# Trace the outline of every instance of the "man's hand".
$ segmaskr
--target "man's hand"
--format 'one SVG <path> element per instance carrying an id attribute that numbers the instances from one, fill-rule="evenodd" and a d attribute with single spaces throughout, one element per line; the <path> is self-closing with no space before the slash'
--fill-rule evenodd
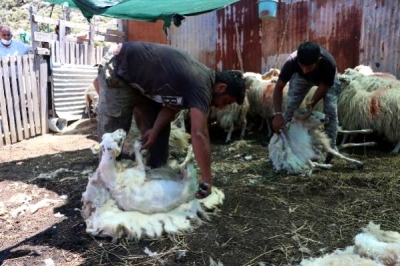
<path id="1" fill-rule="evenodd" d="M 286 130 L 286 128 L 283 116 L 282 114 L 278 114 L 274 116 L 272 124 L 273 126 L 273 130 L 276 134 L 280 134 L 279 133 L 281 129 Z"/>
<path id="2" fill-rule="evenodd" d="M 205 198 L 211 194 L 211 182 L 204 182 L 200 180 L 199 182 L 199 186 L 197 192 L 196 191 L 195 196 L 197 199 L 201 199 Z"/>
<path id="3" fill-rule="evenodd" d="M 145 132 L 146 133 L 142 136 L 141 140 L 142 144 L 141 150 L 145 150 L 150 148 L 155 142 L 157 137 L 157 134 L 156 134 L 154 129 L 150 129 Z"/>

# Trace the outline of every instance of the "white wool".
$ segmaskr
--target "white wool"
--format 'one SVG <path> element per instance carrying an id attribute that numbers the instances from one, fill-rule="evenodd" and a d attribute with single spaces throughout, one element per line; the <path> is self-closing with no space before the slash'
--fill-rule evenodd
<path id="1" fill-rule="evenodd" d="M 400 243 L 388 243 L 380 241 L 372 235 L 365 233 L 359 233 L 355 238 L 355 249 L 356 253 L 363 257 L 372 258 L 384 264 L 391 265 L 400 265 Z"/>
<path id="2" fill-rule="evenodd" d="M 337 250 L 330 254 L 327 254 L 319 258 L 310 258 L 302 260 L 300 266 L 315 266 L 336 265 L 340 266 L 355 265 L 372 265 L 387 266 L 400 265 L 400 247 L 399 234 L 398 232 L 381 230 L 379 225 L 370 222 L 367 227 L 363 228 L 363 232 L 356 235 L 354 239 L 354 246 L 349 246 L 343 250 Z"/>
<path id="3" fill-rule="evenodd" d="M 390 243 L 400 243 L 400 233 L 399 233 L 395 231 L 385 231 L 380 229 L 380 225 L 370 222 L 364 229 L 363 227 L 363 232 L 368 233 L 372 235 L 380 241 L 382 241 Z"/>
<path id="4" fill-rule="evenodd" d="M 222 205 L 225 198 L 225 196 L 223 192 L 217 188 L 216 187 L 212 187 L 212 192 L 209 196 L 204 199 L 200 200 L 200 201 L 205 208 L 210 210 L 215 209 Z"/>
<path id="5" fill-rule="evenodd" d="M 366 258 L 362 258 L 359 256 L 355 254 L 346 254 L 342 255 L 334 254 L 329 254 L 327 255 L 326 255 L 321 258 L 311 258 L 303 260 L 300 264 L 300 266 L 385 266 L 382 264 Z"/>

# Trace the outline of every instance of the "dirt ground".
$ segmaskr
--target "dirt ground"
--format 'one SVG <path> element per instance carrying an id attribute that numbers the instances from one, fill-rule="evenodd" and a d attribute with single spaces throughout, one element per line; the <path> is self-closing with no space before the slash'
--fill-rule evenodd
<path id="1" fill-rule="evenodd" d="M 0 265 L 209 265 L 210 257 L 226 265 L 298 265 L 303 258 L 318 256 L 352 244 L 353 238 L 370 220 L 382 225 L 382 229 L 400 231 L 400 182 L 399 177 L 400 157 L 389 153 L 391 147 L 387 145 L 379 148 L 357 148 L 345 151 L 351 156 L 364 162 L 364 169 L 360 170 L 338 159 L 333 159 L 334 169 L 315 172 L 312 177 L 290 176 L 274 173 L 270 164 L 264 134 L 257 132 L 250 133 L 243 141 L 235 141 L 229 145 L 222 142 L 225 136 L 219 132 L 212 134 L 212 149 L 214 184 L 225 191 L 226 200 L 220 211 L 212 219 L 192 232 L 173 237 L 165 237 L 156 241 L 144 240 L 138 242 L 123 240 L 113 244 L 109 239 L 94 238 L 85 232 L 85 225 L 78 210 L 81 206 L 81 196 L 86 186 L 90 174 L 96 169 L 98 162 L 97 157 L 90 153 L 89 147 L 94 144 L 97 137 L 94 123 L 85 120 L 74 130 L 64 135 L 50 134 L 0 148 Z M 144 252 L 145 248 L 158 253 L 152 258 Z"/>

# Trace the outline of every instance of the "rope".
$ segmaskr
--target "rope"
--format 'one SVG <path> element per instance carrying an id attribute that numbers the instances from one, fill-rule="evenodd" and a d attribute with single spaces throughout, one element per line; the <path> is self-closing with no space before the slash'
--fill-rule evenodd
<path id="1" fill-rule="evenodd" d="M 288 23 L 292 12 L 293 2 L 293 0 L 291 0 L 289 12 L 288 16 L 285 22 L 284 30 L 282 36 L 280 45 L 278 51 L 278 53 L 275 60 L 274 68 L 277 68 L 278 59 L 281 51 L 287 30 Z"/>

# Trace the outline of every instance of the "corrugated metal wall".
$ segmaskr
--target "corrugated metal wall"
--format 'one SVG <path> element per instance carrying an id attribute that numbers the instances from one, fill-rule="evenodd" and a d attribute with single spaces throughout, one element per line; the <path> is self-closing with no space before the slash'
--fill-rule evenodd
<path id="1" fill-rule="evenodd" d="M 216 12 L 212 12 L 205 14 L 186 18 L 180 27 L 171 26 L 171 28 L 169 36 L 170 44 L 183 50 L 188 52 L 201 62 L 211 68 L 215 69 L 216 64 L 216 52 L 217 34 L 216 30 L 217 24 L 217 19 Z"/>
<path id="2" fill-rule="evenodd" d="M 171 26 L 168 41 L 162 31 L 162 23 L 149 23 L 128 21 L 128 40 L 135 40 L 148 41 L 160 43 L 168 43 L 172 45 L 188 52 L 201 62 L 213 69 L 219 70 L 228 69 L 240 69 L 242 60 L 244 70 L 258 72 L 261 70 L 261 33 L 260 29 L 262 21 L 258 19 L 257 0 L 243 0 L 221 10 L 200 15 L 186 18 L 180 27 Z M 236 34 L 236 26 L 239 34 Z"/>
<path id="3" fill-rule="evenodd" d="M 243 0 L 218 11 L 217 10 L 218 20 L 218 25 L 217 54 L 218 69 L 239 69 L 243 68 L 244 71 L 261 72 L 261 62 L 262 58 L 261 53 L 261 21 L 258 17 L 258 6 L 256 0 Z M 241 67 L 241 61 L 243 62 Z"/>
<path id="4" fill-rule="evenodd" d="M 78 65 L 54 63 L 52 67 L 52 85 L 53 89 L 52 94 L 54 106 L 54 110 L 58 118 L 63 118 L 69 121 L 77 120 L 82 118 L 86 108 L 85 91 L 97 76 L 97 67 L 86 65 Z"/>
<path id="5" fill-rule="evenodd" d="M 360 58 L 359 62 L 362 64 L 369 65 L 377 72 L 388 72 L 393 74 L 400 78 L 400 4 L 400 0 L 364 0 L 363 9 L 362 25 L 360 51 Z"/>
<path id="6" fill-rule="evenodd" d="M 192 54 L 199 60 L 214 69 L 240 69 L 242 63 L 244 71 L 264 72 L 273 67 L 280 68 L 289 54 L 295 50 L 302 41 L 309 40 L 315 41 L 327 48 L 334 55 L 340 73 L 349 67 L 354 67 L 359 64 L 371 65 L 375 71 L 389 72 L 400 77 L 399 45 L 400 27 L 399 16 L 400 10 L 400 0 L 280 0 L 278 6 L 278 13 L 277 18 L 262 20 L 258 19 L 258 9 L 257 0 L 243 0 L 221 10 L 193 17 L 187 17 L 179 28 L 171 27 L 169 39 L 162 33 L 162 23 L 155 24 L 151 23 L 130 22 L 129 40 L 147 40 L 163 43 L 167 43 L 187 51 Z M 240 34 L 236 35 L 236 27 Z"/>
<path id="7" fill-rule="evenodd" d="M 265 59 L 265 63 L 262 68 L 266 70 L 272 67 L 281 67 L 284 61 L 291 52 L 295 51 L 300 43 L 307 40 L 311 40 L 317 42 L 329 50 L 334 56 L 338 66 L 339 71 L 343 71 L 346 67 L 353 67 L 357 65 L 359 60 L 358 57 L 362 12 L 362 7 L 359 0 L 348 0 L 344 1 L 326 0 L 313 0 L 309 1 L 289 0 L 284 0 L 279 3 L 277 19 L 264 20 L 262 25 L 263 43 L 263 54 Z"/>

